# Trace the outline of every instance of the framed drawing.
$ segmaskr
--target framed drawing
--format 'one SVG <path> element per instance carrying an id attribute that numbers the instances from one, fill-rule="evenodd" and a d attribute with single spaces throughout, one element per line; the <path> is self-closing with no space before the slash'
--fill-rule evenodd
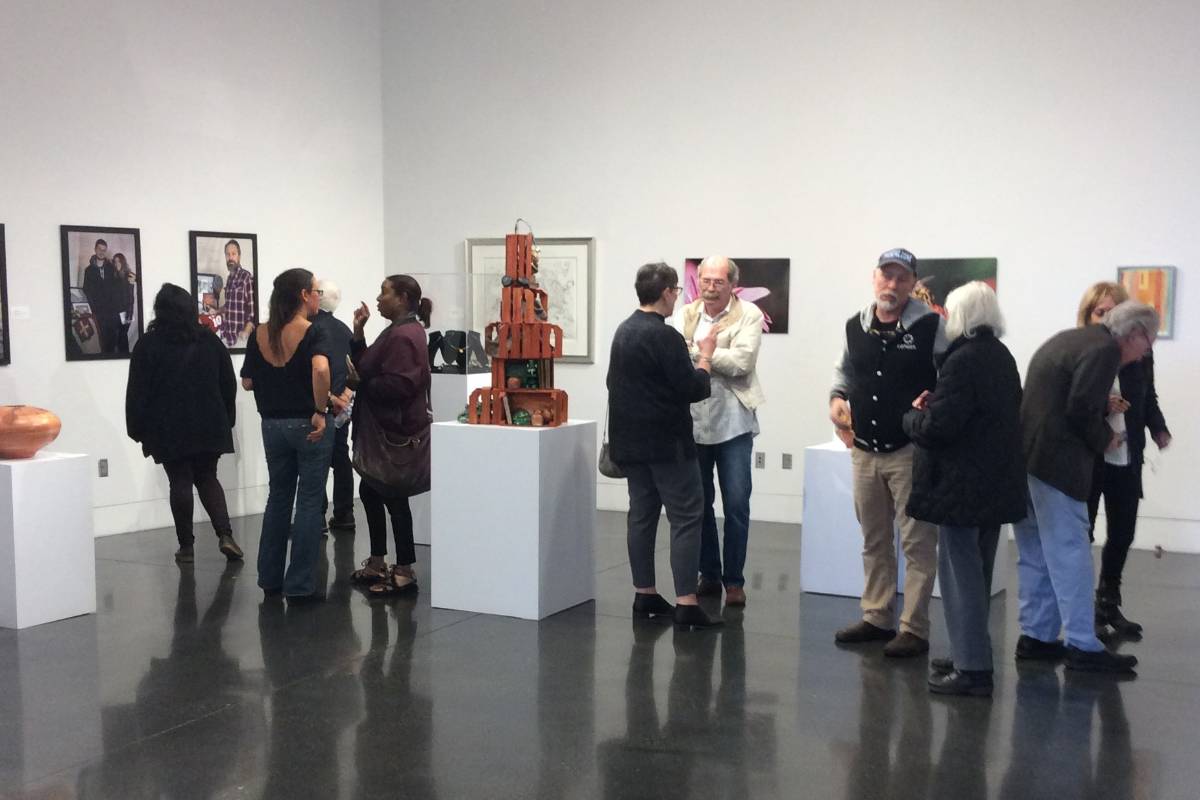
<path id="1" fill-rule="evenodd" d="M 1174 321 L 1174 308 L 1176 277 L 1176 268 L 1172 266 L 1132 266 L 1117 268 L 1118 281 L 1126 290 L 1130 298 L 1152 306 L 1160 315 L 1159 339 L 1173 339 Z"/>
<path id="2" fill-rule="evenodd" d="M 0 223 L 0 367 L 11 363 L 9 318 L 5 254 L 6 252 L 4 230 L 4 225 Z"/>
<path id="3" fill-rule="evenodd" d="M 540 286 L 548 295 L 548 321 L 563 329 L 564 355 L 559 361 L 565 363 L 594 363 L 595 238 L 537 238 L 535 243 L 539 250 L 537 278 Z M 468 276 L 468 304 L 471 309 L 473 327 L 481 329 L 489 322 L 499 318 L 501 290 L 500 276 L 504 274 L 505 256 L 505 240 L 501 238 L 472 238 L 466 240 L 466 264 Z"/>
<path id="4" fill-rule="evenodd" d="M 754 303 L 763 313 L 763 333 L 787 334 L 789 326 L 789 302 L 790 258 L 732 258 L 739 271 L 738 285 L 733 292 L 742 300 Z M 702 258 L 687 258 L 684 262 L 684 281 L 683 303 L 690 303 L 700 297 L 698 268 Z"/>
<path id="5" fill-rule="evenodd" d="M 247 339 L 257 320 L 258 303 L 257 234 L 201 231 L 189 231 L 191 290 L 197 304 L 197 310 L 201 323 L 213 330 L 232 352 L 244 353 Z"/>
<path id="6" fill-rule="evenodd" d="M 64 225 L 60 227 L 66 357 L 68 361 L 113 359 L 127 358 L 143 332 L 142 291 L 139 228 L 126 228 Z"/>

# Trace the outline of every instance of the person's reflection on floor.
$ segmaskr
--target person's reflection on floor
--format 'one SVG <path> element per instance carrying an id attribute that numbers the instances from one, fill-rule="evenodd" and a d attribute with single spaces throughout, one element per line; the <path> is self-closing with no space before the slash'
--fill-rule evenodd
<path id="1" fill-rule="evenodd" d="M 968 800 L 988 798 L 986 769 L 989 726 L 993 704 L 990 699 L 935 696 L 947 710 L 947 725 L 938 761 L 933 775 L 930 800 Z"/>
<path id="2" fill-rule="evenodd" d="M 1099 717 L 1099 746 L 1096 758 L 1094 787 L 1106 798 L 1117 800 L 1133 797 L 1137 779 L 1137 770 L 1133 755 L 1129 721 L 1125 711 L 1121 683 L 1100 677 L 1087 675 L 1071 674 L 1067 679 L 1066 693 L 1089 693 L 1094 695 Z"/>
<path id="3" fill-rule="evenodd" d="M 1071 731 L 1064 725 L 1061 710 L 1062 693 L 1059 675 L 1053 666 L 1039 663 L 1027 665 L 1017 662 L 1018 677 L 1015 695 L 1010 762 L 1000 788 L 999 797 L 1003 800 L 1025 800 L 1038 797 L 1072 798 L 1080 796 L 1080 757 L 1087 758 L 1090 726 Z"/>
<path id="4" fill-rule="evenodd" d="M 711 776 L 715 790 L 712 796 L 746 798 L 778 795 L 777 745 L 775 713 L 751 709 L 757 707 L 773 709 L 777 702 L 777 696 L 760 691 L 747 693 L 747 665 L 743 622 L 744 608 L 726 606 L 723 613 L 726 624 L 719 643 L 719 660 L 720 674 L 716 694 L 714 718 L 715 750 L 719 757 L 715 762 L 721 769 Z"/>
<path id="5" fill-rule="evenodd" d="M 925 797 L 930 781 L 932 724 L 930 707 L 923 669 L 903 670 L 892 664 L 884 664 L 882 654 L 865 654 L 860 660 L 861 691 L 859 697 L 858 722 L 859 734 L 857 743 L 850 746 L 846 797 L 850 800 L 878 797 Z M 893 740 L 896 744 L 894 758 L 892 754 Z"/>
<path id="6" fill-rule="evenodd" d="M 413 649 L 418 627 L 414 615 L 417 599 L 409 594 L 388 602 L 373 600 L 371 604 L 371 635 L 369 649 L 358 671 L 365 705 L 365 714 L 358 726 L 355 740 L 356 784 L 353 796 L 359 800 L 405 797 L 436 798 L 436 788 L 432 773 L 432 702 L 428 697 L 413 691 L 411 676 Z M 389 653 L 390 625 L 389 616 L 394 617 L 397 631 L 395 642 Z"/>

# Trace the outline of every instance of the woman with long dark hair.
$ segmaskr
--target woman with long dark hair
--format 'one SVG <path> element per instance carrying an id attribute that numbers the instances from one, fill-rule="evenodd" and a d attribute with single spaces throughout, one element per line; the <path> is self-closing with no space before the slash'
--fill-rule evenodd
<path id="1" fill-rule="evenodd" d="M 383 281 L 376 305 L 380 315 L 391 323 L 368 348 L 363 331 L 371 313 L 364 302 L 354 313 L 354 328 L 351 343 L 352 359 L 359 381 L 353 418 L 356 449 L 363 446 L 358 440 L 362 432 L 358 423 L 362 414 L 370 414 L 387 437 L 380 445 L 391 446 L 393 441 L 406 441 L 427 430 L 430 422 L 429 401 L 430 371 L 425 330 L 428 326 L 433 303 L 422 295 L 421 286 L 410 275 L 391 275 Z M 367 518 L 372 554 L 351 577 L 353 582 L 369 584 L 373 595 L 389 595 L 417 591 L 412 516 L 408 497 L 387 485 L 364 475 L 360 481 L 360 495 Z M 391 518 L 397 563 L 389 568 L 386 563 L 387 543 L 385 510 Z"/>
<path id="2" fill-rule="evenodd" d="M 314 571 L 319 554 L 324 488 L 333 442 L 333 426 L 327 423 L 330 377 L 327 349 L 319 330 L 308 321 L 318 310 L 320 294 L 311 271 L 295 267 L 280 274 L 273 283 L 267 323 L 258 325 L 249 339 L 241 375 L 244 388 L 253 391 L 260 417 L 269 477 L 268 497 L 262 525 L 258 559 L 258 584 L 267 595 L 285 594 L 291 602 L 323 599 L 322 588 L 315 585 Z M 292 555 L 287 564 L 289 541 Z"/>
<path id="3" fill-rule="evenodd" d="M 1154 379 L 1154 361 L 1152 350 L 1140 360 L 1123 366 L 1120 370 L 1107 407 L 1109 426 L 1125 435 L 1122 445 L 1097 459 L 1088 504 L 1090 522 L 1093 533 L 1102 494 L 1104 499 L 1107 523 L 1107 537 L 1102 550 L 1100 575 L 1095 598 L 1095 622 L 1097 637 L 1108 639 L 1115 634 L 1135 639 L 1142 636 L 1142 626 L 1123 615 L 1121 587 L 1124 566 L 1135 535 L 1139 503 L 1142 496 L 1142 473 L 1147 428 L 1158 449 L 1165 449 L 1171 443 L 1171 436 L 1158 402 Z M 1100 282 L 1089 287 L 1082 298 L 1077 317 L 1077 327 L 1101 324 L 1108 311 L 1128 299 L 1125 289 L 1118 283 Z"/>
<path id="4" fill-rule="evenodd" d="M 134 317 L 134 311 L 136 304 L 136 286 L 137 276 L 130 267 L 126 258 L 123 253 L 118 252 L 112 257 L 113 264 L 117 271 L 117 275 L 123 283 L 125 294 L 124 306 L 121 310 L 124 314 L 123 322 L 121 322 L 118 331 L 117 353 L 130 353 L 129 342 L 129 330 Z"/>
<path id="5" fill-rule="evenodd" d="M 154 319 L 132 351 L 125 406 L 128 437 L 142 444 L 144 454 L 163 466 L 169 481 L 169 498 L 179 546 L 174 558 L 181 563 L 193 562 L 193 484 L 216 532 L 220 551 L 230 560 L 242 560 L 243 554 L 233 537 L 225 496 L 215 470 L 220 454 L 233 452 L 232 430 L 235 420 L 236 381 L 228 350 L 212 332 L 199 325 L 194 298 L 181 287 L 166 282 L 154 300 Z"/>

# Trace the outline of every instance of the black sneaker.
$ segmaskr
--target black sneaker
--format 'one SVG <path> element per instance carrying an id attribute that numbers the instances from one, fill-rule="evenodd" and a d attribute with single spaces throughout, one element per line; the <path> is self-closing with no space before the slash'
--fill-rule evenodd
<path id="1" fill-rule="evenodd" d="M 887 641 L 893 639 L 897 632 L 893 629 L 886 629 L 878 627 L 864 620 L 863 620 L 839 630 L 835 634 L 835 641 L 839 643 L 848 644 L 876 641 Z"/>
<path id="2" fill-rule="evenodd" d="M 935 658 L 930 661 L 930 667 L 932 672 L 936 675 L 947 675 L 955 670 L 954 664 L 952 658 L 945 657 Z"/>
<path id="3" fill-rule="evenodd" d="M 993 676 L 991 671 L 963 671 L 953 670 L 949 673 L 932 675 L 928 680 L 928 688 L 931 693 L 945 695 L 976 696 L 980 697 L 991 696 L 993 691 Z"/>
<path id="4" fill-rule="evenodd" d="M 1018 660 L 1031 660 L 1054 661 L 1062 659 L 1066 654 L 1066 648 L 1061 640 L 1047 642 L 1025 635 L 1021 635 L 1018 640 L 1015 651 L 1015 655 Z"/>
<path id="5" fill-rule="evenodd" d="M 1066 646 L 1066 669 L 1081 671 L 1116 673 L 1132 673 L 1138 662 L 1136 656 L 1114 653 L 1106 649 L 1098 651 L 1085 651 L 1073 646 Z"/>

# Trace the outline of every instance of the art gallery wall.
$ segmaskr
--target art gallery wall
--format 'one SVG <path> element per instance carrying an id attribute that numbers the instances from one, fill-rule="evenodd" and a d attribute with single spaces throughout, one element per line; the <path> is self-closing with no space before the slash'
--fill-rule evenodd
<path id="1" fill-rule="evenodd" d="M 800 521 L 803 512 L 803 448 L 832 438 L 825 411 L 831 370 L 846 317 L 870 299 L 870 274 L 878 252 L 902 245 L 925 257 L 996 257 L 1010 346 L 1023 370 L 1040 341 L 1071 324 L 1082 289 L 1124 264 L 1172 264 L 1180 268 L 1176 339 L 1156 346 L 1159 393 L 1177 443 L 1162 456 L 1150 447 L 1139 545 L 1200 551 L 1200 504 L 1193 475 L 1200 429 L 1189 406 L 1200 386 L 1200 306 L 1192 279 L 1200 268 L 1200 201 L 1193 189 L 1200 172 L 1200 108 L 1194 96 L 1200 58 L 1191 33 L 1200 28 L 1200 7 L 1193 2 L 956 4 L 924 0 L 900 4 L 784 2 L 505 2 L 426 0 L 383 4 L 385 250 L 389 261 L 460 270 L 464 237 L 503 235 L 520 215 L 541 235 L 597 237 L 596 364 L 559 366 L 557 382 L 569 391 L 572 417 L 603 420 L 608 346 L 615 328 L 636 306 L 631 284 L 638 264 L 662 258 L 681 268 L 684 257 L 712 252 L 791 259 L 791 332 L 764 338 L 759 370 L 767 396 L 756 449 L 768 452 L 768 469 L 754 471 L 753 516 L 760 520 Z M 601 507 L 625 508 L 624 484 L 599 477 Z M 794 454 L 794 470 L 780 469 L 781 453 Z"/>
<path id="2" fill-rule="evenodd" d="M 258 233 L 260 302 L 266 303 L 273 275 L 297 265 L 338 279 L 346 301 L 338 316 L 349 321 L 354 301 L 375 298 L 383 268 L 379 14 L 378 1 L 296 3 L 279 0 L 223 0 L 194 4 L 123 0 L 6 3 L 0 34 L 0 93 L 6 110 L 0 132 L 0 221 L 6 225 L 13 364 L 0 369 L 0 403 L 26 403 L 54 410 L 63 420 L 62 434 L 50 449 L 109 459 L 109 477 L 92 479 L 97 534 L 170 525 L 165 477 L 125 435 L 124 403 L 128 361 L 64 362 L 59 224 L 140 227 L 145 318 L 163 281 L 189 286 L 189 229 Z M 265 500 L 266 473 L 253 398 L 240 392 L 235 440 L 238 454 L 221 460 L 220 471 L 233 513 L 258 513 Z"/>

